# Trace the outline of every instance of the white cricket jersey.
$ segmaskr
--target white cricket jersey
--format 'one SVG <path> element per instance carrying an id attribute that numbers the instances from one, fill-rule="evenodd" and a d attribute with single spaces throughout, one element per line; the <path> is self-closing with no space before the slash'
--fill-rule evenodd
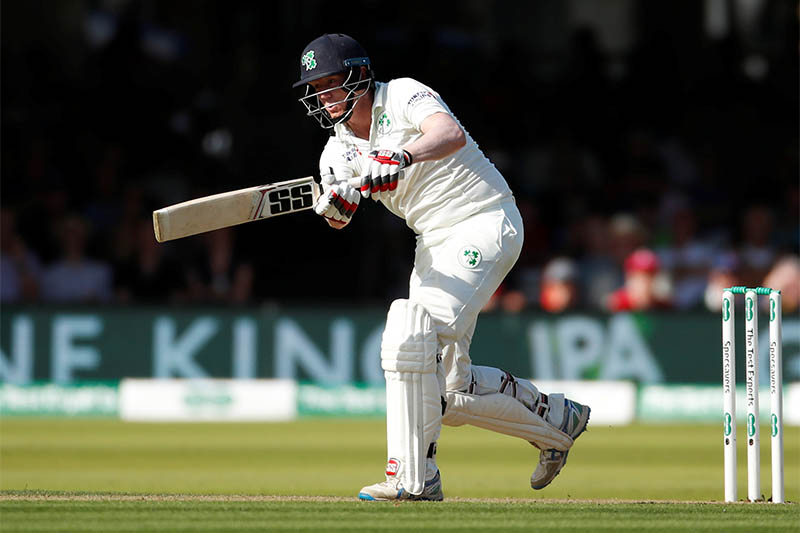
<path id="1" fill-rule="evenodd" d="M 415 163 L 403 171 L 404 177 L 394 192 L 382 201 L 390 211 L 402 218 L 415 233 L 422 234 L 435 229 L 450 227 L 454 224 L 512 197 L 512 192 L 501 174 L 482 152 L 465 129 L 466 144 L 455 153 L 441 160 Z M 320 174 L 328 174 L 332 168 L 338 182 L 361 175 L 369 152 L 379 149 L 398 150 L 422 136 L 421 124 L 430 115 L 440 112 L 448 113 L 458 121 L 438 94 L 428 87 L 410 78 L 401 78 L 386 83 L 376 82 L 369 140 L 357 138 L 345 124 L 335 125 L 335 136 L 330 137 L 320 157 Z"/>

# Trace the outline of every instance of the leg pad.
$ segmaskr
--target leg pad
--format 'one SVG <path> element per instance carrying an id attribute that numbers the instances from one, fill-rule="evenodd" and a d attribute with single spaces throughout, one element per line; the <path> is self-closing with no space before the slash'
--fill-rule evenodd
<path id="1" fill-rule="evenodd" d="M 387 408 L 387 446 L 389 462 L 396 465 L 394 474 L 401 483 L 404 490 L 414 495 L 423 494 L 428 454 L 440 434 L 442 413 L 443 379 L 438 358 L 438 340 L 432 325 L 432 320 L 425 308 L 408 300 L 401 299 L 393 302 L 390 308 L 382 340 L 381 357 L 386 380 Z"/>
<path id="2" fill-rule="evenodd" d="M 531 411 L 516 399 L 501 393 L 482 395 L 448 391 L 446 395 L 447 407 L 442 423 L 446 425 L 457 426 L 468 424 L 524 439 L 543 449 L 551 448 L 562 451 L 568 450 L 574 442 L 571 437 L 550 424 L 541 417 Z"/>

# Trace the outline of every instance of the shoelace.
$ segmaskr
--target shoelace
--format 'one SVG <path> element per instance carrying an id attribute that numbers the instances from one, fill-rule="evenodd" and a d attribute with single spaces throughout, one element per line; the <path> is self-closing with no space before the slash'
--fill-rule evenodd
<path id="1" fill-rule="evenodd" d="M 542 464 L 549 462 L 557 461 L 561 459 L 562 452 L 554 449 L 550 449 L 552 450 L 548 450 L 541 454 L 541 460 Z"/>

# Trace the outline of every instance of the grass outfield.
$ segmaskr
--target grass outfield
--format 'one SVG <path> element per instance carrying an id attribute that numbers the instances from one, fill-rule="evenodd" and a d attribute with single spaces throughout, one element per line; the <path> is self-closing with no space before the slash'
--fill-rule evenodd
<path id="1" fill-rule="evenodd" d="M 302 530 L 325 531 L 511 531 L 689 531 L 693 532 L 714 531 L 797 531 L 797 506 L 689 504 L 571 503 L 488 501 L 412 502 L 399 504 L 346 501 L 235 501 L 155 500 L 144 501 L 1 501 L 3 531 L 179 531 L 291 531 Z"/>
<path id="2" fill-rule="evenodd" d="M 359 487 L 382 479 L 385 439 L 383 420 L 306 420 L 282 424 L 144 424 L 97 420 L 2 419 L 0 423 L 0 526 L 1 530 L 175 530 L 184 528 L 212 530 L 349 529 L 414 530 L 514 529 L 700 531 L 799 530 L 800 507 L 793 505 L 742 504 L 722 505 L 722 450 L 719 426 L 631 426 L 615 428 L 592 425 L 578 441 L 564 470 L 551 486 L 541 491 L 531 491 L 528 479 L 538 451 L 524 442 L 469 427 L 443 429 L 439 457 L 446 499 L 445 503 L 364 503 L 354 500 Z M 785 437 L 786 500 L 793 502 L 800 500 L 800 428 L 788 428 Z M 770 497 L 769 438 L 762 439 L 762 491 Z M 744 438 L 739 440 L 739 497 L 746 496 Z"/>

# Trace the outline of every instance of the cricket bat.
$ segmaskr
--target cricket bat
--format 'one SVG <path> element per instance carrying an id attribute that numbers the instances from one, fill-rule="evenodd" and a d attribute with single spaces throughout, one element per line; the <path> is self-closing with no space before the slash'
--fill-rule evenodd
<path id="1" fill-rule="evenodd" d="M 153 212 L 153 221 L 155 237 L 158 242 L 164 242 L 236 225 L 277 216 L 311 209 L 321 192 L 321 187 L 316 184 L 313 176 L 258 186 L 203 197 L 162 208 Z M 359 188 L 361 178 L 353 177 L 348 182 L 351 186 Z"/>

